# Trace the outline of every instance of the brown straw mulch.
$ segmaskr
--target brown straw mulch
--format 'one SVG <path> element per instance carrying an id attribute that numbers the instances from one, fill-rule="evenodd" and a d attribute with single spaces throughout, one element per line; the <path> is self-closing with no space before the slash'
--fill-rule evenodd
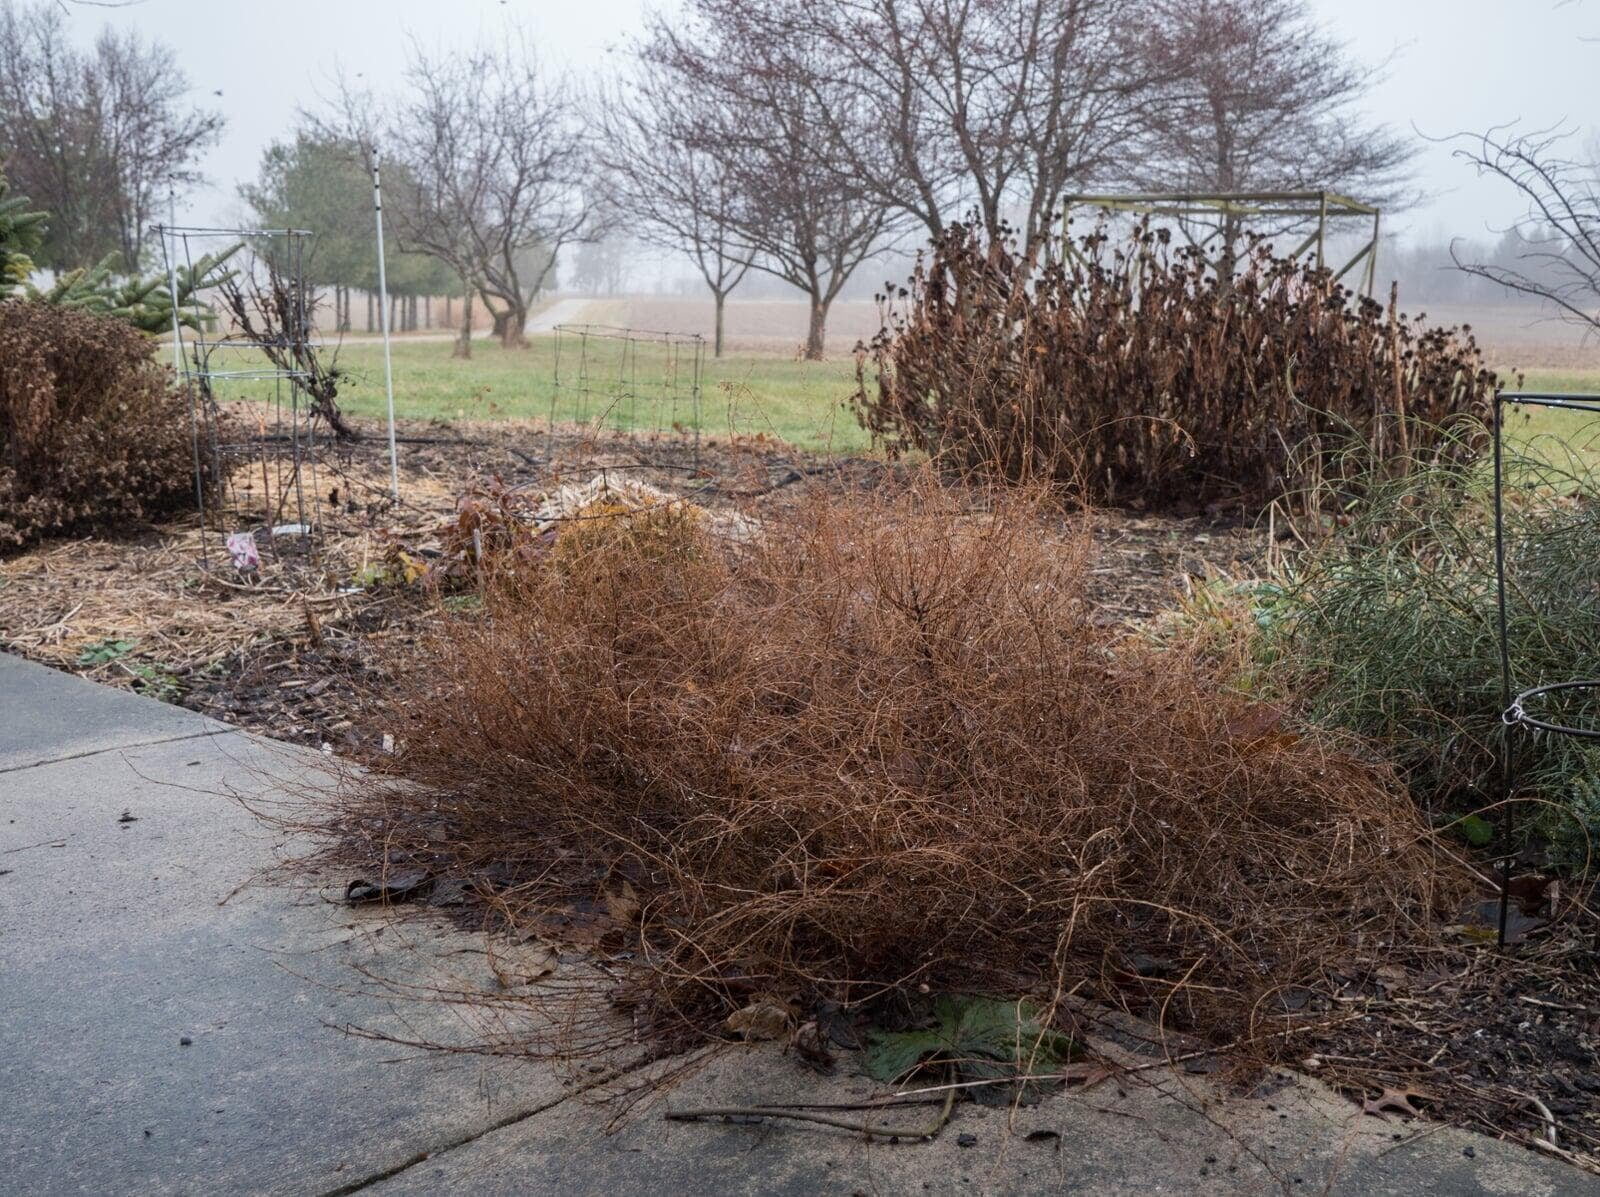
<path id="1" fill-rule="evenodd" d="M 982 990 L 1116 1004 L 1169 1028 L 1282 1056 L 1302 998 L 1431 936 L 1436 915 L 1457 902 L 1469 881 L 1385 767 L 1220 685 L 1201 653 L 1131 640 L 1094 622 L 1082 595 L 1091 551 L 1086 527 L 1041 519 L 1035 499 L 951 492 L 926 481 L 894 494 L 809 497 L 736 537 L 719 536 L 691 510 L 659 509 L 564 528 L 547 550 L 487 563 L 483 611 L 447 620 L 371 717 L 393 732 L 394 750 L 351 772 L 317 826 L 346 862 L 468 880 L 504 925 L 551 939 L 585 926 L 609 949 L 602 981 L 633 1018 L 594 1017 L 631 1036 L 690 1042 L 762 996 L 801 1010 L 832 1002 L 877 1007 L 922 993 Z M 580 1000 L 569 985 L 546 1000 Z"/>

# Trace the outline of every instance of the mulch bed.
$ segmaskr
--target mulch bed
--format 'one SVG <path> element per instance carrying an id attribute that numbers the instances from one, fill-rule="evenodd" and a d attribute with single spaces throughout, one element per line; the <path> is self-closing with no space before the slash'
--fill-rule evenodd
<path id="1" fill-rule="evenodd" d="M 438 616 L 437 599 L 413 587 L 358 583 L 390 545 L 424 541 L 453 516 L 456 498 L 471 479 L 493 476 L 512 486 L 541 486 L 554 475 L 583 481 L 604 467 L 630 466 L 629 474 L 715 509 L 785 502 L 809 486 L 849 491 L 893 479 L 894 469 L 877 460 L 815 458 L 768 439 L 706 440 L 699 449 L 700 475 L 690 473 L 695 451 L 685 442 L 594 441 L 511 423 L 446 425 L 410 422 L 400 427 L 401 506 L 387 502 L 387 449 L 381 434 L 323 452 L 318 478 L 323 532 L 318 561 L 273 557 L 264 541 L 259 575 L 246 580 L 228 566 L 215 528 L 208 539 L 211 569 L 203 568 L 199 521 L 191 516 L 116 540 L 85 538 L 50 542 L 0 561 L 0 647 L 35 660 L 180 704 L 230 723 L 287 741 L 342 750 L 374 741 L 382 731 L 363 727 L 354 716 L 359 693 L 384 681 L 381 662 Z M 1101 550 L 1089 586 L 1100 617 L 1110 622 L 1140 622 L 1168 607 L 1183 579 L 1249 569 L 1265 551 L 1265 534 L 1249 526 L 1211 519 L 1142 517 L 1107 511 L 1096 516 L 1095 537 Z"/>
<path id="2" fill-rule="evenodd" d="M 1517 1140 L 1600 1173 L 1600 962 L 1592 927 L 1583 931 L 1581 921 L 1546 923 L 1502 955 L 1494 948 L 1492 934 L 1470 936 L 1479 941 L 1385 970 L 1384 978 L 1352 978 L 1333 1002 L 1320 1002 L 1338 1023 L 1323 1035 L 1308 1036 L 1304 1068 L 1388 1116 L 1405 1115 L 1407 1105 L 1428 1117 Z"/>

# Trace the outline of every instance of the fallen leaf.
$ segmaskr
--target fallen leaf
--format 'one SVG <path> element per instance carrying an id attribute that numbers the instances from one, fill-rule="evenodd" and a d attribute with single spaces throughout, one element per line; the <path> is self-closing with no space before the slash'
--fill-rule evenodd
<path id="1" fill-rule="evenodd" d="M 1385 990 L 1392 992 L 1406 987 L 1410 980 L 1410 975 L 1405 969 L 1394 965 L 1382 965 L 1373 970 L 1372 976 L 1374 980 L 1383 986 Z"/>
<path id="2" fill-rule="evenodd" d="M 791 1042 L 798 1056 L 807 1064 L 823 1072 L 831 1072 L 836 1064 L 833 1054 L 829 1049 L 828 1036 L 822 1029 L 816 1019 L 811 1019 L 797 1027 Z"/>
<path id="3" fill-rule="evenodd" d="M 824 999 L 817 1005 L 815 1016 L 820 1028 L 825 1031 L 832 1043 L 848 1050 L 858 1050 L 864 1046 L 865 1040 L 854 1015 L 836 1002 Z"/>
<path id="4" fill-rule="evenodd" d="M 1045 1024 L 1039 1011 L 1024 1001 L 1008 1002 L 966 995 L 941 995 L 933 1001 L 931 1026 L 893 1032 L 871 1031 L 864 1066 L 869 1076 L 890 1083 L 902 1083 L 931 1068 L 942 1074 L 953 1066 L 962 1081 L 997 1082 L 974 1085 L 967 1093 L 974 1102 L 987 1105 L 1035 1104 L 1053 1081 L 1022 1080 L 1026 1075 L 1047 1074 L 1054 1077 L 1063 1065 L 1082 1054 L 1081 1048 L 1067 1035 Z"/>
<path id="5" fill-rule="evenodd" d="M 584 900 L 567 910 L 547 912 L 536 917 L 531 932 L 553 941 L 588 948 L 597 947 L 618 925 L 603 911 L 595 908 L 598 904 Z"/>
<path id="6" fill-rule="evenodd" d="M 426 894 L 432 883 L 432 875 L 423 870 L 411 869 L 393 871 L 386 874 L 376 883 L 362 878 L 353 879 L 346 887 L 345 900 L 353 905 L 377 902 L 403 902 L 422 897 Z"/>
<path id="7" fill-rule="evenodd" d="M 490 965 L 498 982 L 504 987 L 514 987 L 534 983 L 554 973 L 559 962 L 559 954 L 550 944 L 536 942 L 518 946 L 508 951 L 490 951 Z"/>
<path id="8" fill-rule="evenodd" d="M 607 912 L 618 924 L 631 925 L 637 921 L 641 907 L 631 883 L 625 880 L 618 891 L 604 893 L 602 900 Z"/>
<path id="9" fill-rule="evenodd" d="M 785 1036 L 794 1017 L 794 1011 L 787 1003 L 768 996 L 757 1000 L 728 1016 L 723 1025 L 724 1031 L 739 1035 L 747 1041 L 775 1040 Z"/>
<path id="10" fill-rule="evenodd" d="M 1447 934 L 1473 942 L 1486 943 L 1498 940 L 1499 914 L 1499 899 L 1488 899 L 1473 903 L 1462 913 L 1458 922 L 1445 928 Z M 1547 924 L 1545 919 L 1523 914 L 1514 901 L 1507 910 L 1506 943 L 1511 945 L 1523 942 L 1529 933 Z"/>
<path id="11" fill-rule="evenodd" d="M 1477 815 L 1470 814 L 1455 821 L 1454 828 L 1472 847 L 1486 847 L 1494 838 L 1494 825 Z"/>
<path id="12" fill-rule="evenodd" d="M 1414 1106 L 1413 1101 L 1433 1101 L 1430 1095 L 1422 1091 L 1407 1087 L 1403 1089 L 1385 1088 L 1378 1098 L 1366 1100 L 1363 1105 L 1363 1113 L 1384 1117 L 1389 1112 L 1401 1114 L 1407 1117 L 1420 1118 L 1424 1114 Z"/>
<path id="13" fill-rule="evenodd" d="M 470 882 L 461 878 L 449 878 L 436 881 L 429 902 L 431 906 L 441 907 L 465 905 L 473 895 L 473 888 Z"/>

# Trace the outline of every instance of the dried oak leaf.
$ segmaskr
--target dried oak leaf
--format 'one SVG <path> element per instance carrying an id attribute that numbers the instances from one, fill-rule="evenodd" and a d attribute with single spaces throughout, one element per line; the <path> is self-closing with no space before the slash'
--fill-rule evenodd
<path id="1" fill-rule="evenodd" d="M 616 922 L 625 926 L 637 922 L 641 906 L 631 883 L 625 880 L 618 891 L 604 893 L 602 901 L 608 914 Z"/>
<path id="2" fill-rule="evenodd" d="M 811 1019 L 797 1027 L 790 1042 L 802 1061 L 821 1072 L 832 1072 L 835 1065 L 835 1058 L 828 1045 L 828 1035 L 821 1027 L 816 1019 Z"/>
<path id="3" fill-rule="evenodd" d="M 747 1041 L 773 1040 L 785 1037 L 794 1018 L 794 1010 L 788 1003 L 769 996 L 760 998 L 728 1016 L 722 1025 L 725 1031 L 738 1035 Z"/>
<path id="4" fill-rule="evenodd" d="M 1430 1102 L 1434 1099 L 1425 1092 L 1408 1087 L 1401 1089 L 1385 1088 L 1377 1099 L 1368 1099 L 1363 1103 L 1362 1112 L 1386 1118 L 1387 1113 L 1392 1112 L 1413 1118 L 1419 1118 L 1424 1115 L 1412 1102 L 1417 1101 Z"/>
<path id="5" fill-rule="evenodd" d="M 490 965 L 501 987 L 511 988 L 534 983 L 554 973 L 559 963 L 559 953 L 549 944 L 535 941 L 524 943 L 510 950 L 490 951 Z"/>

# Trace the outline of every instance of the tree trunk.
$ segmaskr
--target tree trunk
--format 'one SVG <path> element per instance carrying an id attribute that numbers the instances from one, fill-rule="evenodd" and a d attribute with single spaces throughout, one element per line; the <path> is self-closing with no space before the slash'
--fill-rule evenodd
<path id="1" fill-rule="evenodd" d="M 472 292 L 469 286 L 465 291 L 460 328 L 452 350 L 452 358 L 471 359 L 472 309 Z"/>
<path id="2" fill-rule="evenodd" d="M 453 311 L 453 297 L 445 296 L 445 310 L 443 320 L 444 327 L 450 327 L 454 324 Z"/>
<path id="3" fill-rule="evenodd" d="M 433 323 L 431 307 L 431 294 L 423 298 L 423 312 L 424 310 L 423 323 L 425 328 L 431 331 L 434 326 Z"/>
<path id="4" fill-rule="evenodd" d="M 719 359 L 723 356 L 724 348 L 724 315 L 726 296 L 726 292 L 719 290 L 714 290 L 714 303 L 715 307 L 714 326 L 714 357 Z"/>
<path id="5" fill-rule="evenodd" d="M 503 347 L 507 349 L 524 349 L 528 347 L 525 331 L 527 320 L 527 304 L 519 298 L 514 301 L 504 314 L 505 322 L 501 331 Z"/>
<path id="6" fill-rule="evenodd" d="M 402 331 L 399 326 L 400 304 L 400 297 L 393 294 L 390 298 L 390 307 L 388 325 L 391 333 Z"/>
<path id="7" fill-rule="evenodd" d="M 370 334 L 374 331 L 374 323 L 375 319 L 374 310 L 374 294 L 369 290 L 366 293 L 366 332 Z"/>
<path id="8" fill-rule="evenodd" d="M 814 294 L 811 298 L 808 332 L 804 355 L 805 360 L 812 361 L 824 360 L 825 332 L 829 301 Z"/>
<path id="9" fill-rule="evenodd" d="M 419 296 L 413 295 L 408 298 L 408 330 L 414 332 L 420 328 Z"/>

